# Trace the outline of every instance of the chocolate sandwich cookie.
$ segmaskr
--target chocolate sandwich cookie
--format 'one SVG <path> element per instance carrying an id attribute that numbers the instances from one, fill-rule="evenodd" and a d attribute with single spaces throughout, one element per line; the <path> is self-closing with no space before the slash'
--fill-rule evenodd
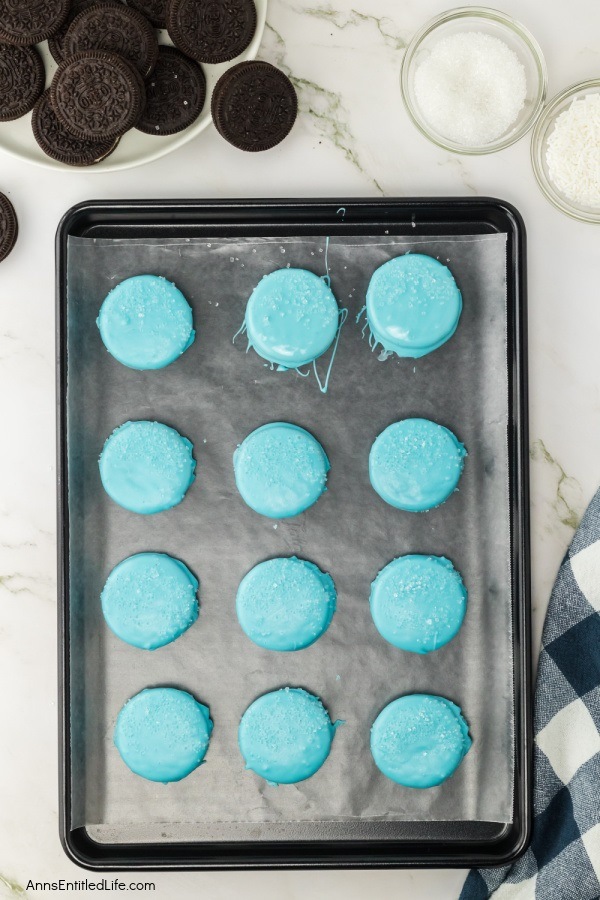
<path id="1" fill-rule="evenodd" d="M 0 42 L 0 122 L 11 121 L 20 117 L 31 110 L 44 89 L 45 75 L 43 62 L 38 52 L 32 47 L 20 47 Z"/>
<path id="2" fill-rule="evenodd" d="M 128 5 L 136 9 L 148 19 L 154 27 L 162 29 L 167 29 L 167 20 L 168 0 L 128 0 Z"/>
<path id="3" fill-rule="evenodd" d="M 168 32 L 176 47 L 199 63 L 215 64 L 225 62 L 235 58 L 248 47 L 256 29 L 256 11 L 253 0 L 174 0 L 170 0 L 168 7 Z"/>
<path id="4" fill-rule="evenodd" d="M 88 166 L 99 162 L 108 156 L 117 146 L 119 139 L 106 139 L 96 140 L 82 139 L 74 136 L 67 131 L 55 113 L 50 100 L 50 91 L 46 90 L 34 107 L 32 118 L 32 127 L 35 140 L 46 155 L 59 162 L 73 166 Z"/>
<path id="5" fill-rule="evenodd" d="M 36 44 L 48 38 L 58 30 L 67 18 L 70 4 L 70 0 L 0 0 L 0 40 L 11 44 L 23 46 Z"/>
<path id="6" fill-rule="evenodd" d="M 158 57 L 158 45 L 156 33 L 146 18 L 136 10 L 121 5 L 103 3 L 92 7 L 78 14 L 69 27 L 64 42 L 65 52 L 70 56 L 78 53 L 96 50 L 116 53 L 135 66 L 144 79 L 151 74 Z"/>
<path id="7" fill-rule="evenodd" d="M 4 260 L 12 250 L 16 241 L 18 232 L 18 223 L 15 211 L 11 202 L 4 194 L 0 193 L 0 262 Z"/>
<path id="8" fill-rule="evenodd" d="M 271 64 L 260 61 L 245 61 L 234 66 L 223 74 L 214 88 L 211 104 L 213 120 L 220 135 L 234 146 L 242 150 L 252 152 L 268 150 L 282 141 L 290 132 L 296 119 L 298 105 L 295 89 L 285 74 Z"/>
<path id="9" fill-rule="evenodd" d="M 136 128 L 144 133 L 156 135 L 170 135 L 182 131 L 196 120 L 203 108 L 206 95 L 206 80 L 200 65 L 185 56 L 176 49 L 168 46 L 160 46 L 159 58 L 153 73 L 146 81 L 146 105 Z"/>
<path id="10" fill-rule="evenodd" d="M 84 139 L 113 139 L 119 137 L 136 124 L 140 117 L 145 104 L 145 89 L 143 80 L 134 66 L 116 54 L 103 51 L 91 51 L 67 58 L 57 69 L 50 88 L 52 107 L 65 128 L 76 137 Z"/>
<path id="11" fill-rule="evenodd" d="M 48 47 L 52 56 L 57 63 L 61 63 L 67 55 L 65 45 L 65 39 L 69 27 L 77 15 L 83 11 L 93 6 L 104 5 L 121 5 L 121 0 L 74 0 L 71 4 L 67 18 L 58 31 L 48 38 Z"/>

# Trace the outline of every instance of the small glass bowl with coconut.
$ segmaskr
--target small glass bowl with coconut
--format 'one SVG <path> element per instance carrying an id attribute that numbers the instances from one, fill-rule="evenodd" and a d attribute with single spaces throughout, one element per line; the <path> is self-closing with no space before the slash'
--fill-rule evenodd
<path id="1" fill-rule="evenodd" d="M 545 196 L 562 212 L 580 221 L 600 224 L 600 77 L 571 86 L 553 98 L 548 104 L 538 121 L 532 136 L 531 157 L 535 176 Z"/>
<path id="2" fill-rule="evenodd" d="M 457 153 L 477 155 L 495 152 L 516 142 L 531 128 L 544 105 L 547 87 L 546 66 L 542 52 L 536 40 L 520 23 L 501 12 L 483 7 L 465 7 L 448 11 L 429 22 L 413 38 L 405 51 L 401 73 L 401 87 L 406 108 L 414 123 L 425 136 L 440 147 Z"/>

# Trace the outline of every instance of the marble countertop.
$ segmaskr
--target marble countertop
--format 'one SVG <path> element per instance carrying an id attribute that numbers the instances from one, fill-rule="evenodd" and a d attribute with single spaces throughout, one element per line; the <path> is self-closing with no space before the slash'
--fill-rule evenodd
<path id="1" fill-rule="evenodd" d="M 599 229 L 566 219 L 545 201 L 538 189 L 529 164 L 529 137 L 500 154 L 473 158 L 456 157 L 429 144 L 412 126 L 403 108 L 397 83 L 404 44 L 424 21 L 448 7 L 440 0 L 272 0 L 260 56 L 291 71 L 299 94 L 301 116 L 289 140 L 268 154 L 244 155 L 225 144 L 212 128 L 170 157 L 133 171 L 98 176 L 89 171 L 47 172 L 5 156 L 0 157 L 0 188 L 14 201 L 21 231 L 16 248 L 0 269 L 0 682 L 4 687 L 0 704 L 0 897 L 20 897 L 27 883 L 85 876 L 62 855 L 57 832 L 54 347 L 53 236 L 60 216 L 73 204 L 89 198 L 494 195 L 517 205 L 526 220 L 529 238 L 531 455 L 534 642 L 537 646 L 549 593 L 557 568 L 585 506 L 600 483 L 600 361 Z M 158 898 L 232 900 L 242 894 L 264 900 L 356 900 L 406 896 L 414 900 L 446 900 L 457 897 L 465 873 L 458 871 L 199 873 L 150 876 Z M 594 0 L 574 0 L 549 6 L 534 0 L 506 0 L 502 8 L 523 22 L 537 37 L 547 57 L 551 95 L 571 83 L 600 74 L 600 5 Z M 88 892 L 75 891 L 68 896 L 88 896 Z"/>

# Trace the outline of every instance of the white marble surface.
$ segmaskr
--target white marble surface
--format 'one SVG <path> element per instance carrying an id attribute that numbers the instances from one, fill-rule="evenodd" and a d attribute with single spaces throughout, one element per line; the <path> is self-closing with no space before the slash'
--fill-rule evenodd
<path id="1" fill-rule="evenodd" d="M 88 198 L 424 195 L 487 194 L 505 198 L 522 210 L 529 233 L 530 337 L 534 609 L 536 646 L 553 578 L 578 519 L 600 481 L 600 252 L 600 229 L 566 219 L 543 200 L 529 166 L 529 138 L 496 156 L 466 159 L 450 155 L 427 143 L 412 127 L 402 107 L 397 83 L 403 44 L 425 20 L 447 8 L 443 0 L 341 0 L 270 0 L 269 21 L 260 56 L 292 71 L 300 97 L 301 117 L 289 140 L 266 155 L 243 155 L 222 142 L 212 129 L 168 158 L 134 171 L 101 176 L 86 172 L 52 173 L 0 156 L 0 189 L 12 198 L 21 221 L 18 246 L 0 269 L 0 685 L 0 897 L 20 896 L 26 882 L 83 875 L 63 855 L 57 836 L 55 502 L 53 235 L 60 216 L 70 205 Z M 384 872 L 155 874 L 156 898 L 231 900 L 243 894 L 263 900 L 353 900 L 409 897 L 413 900 L 457 898 L 464 872 Z M 522 20 L 535 33 L 547 57 L 551 95 L 572 82 L 600 74 L 600 5 L 594 0 L 577 0 L 553 5 L 531 0 L 507 0 L 502 9 Z"/>

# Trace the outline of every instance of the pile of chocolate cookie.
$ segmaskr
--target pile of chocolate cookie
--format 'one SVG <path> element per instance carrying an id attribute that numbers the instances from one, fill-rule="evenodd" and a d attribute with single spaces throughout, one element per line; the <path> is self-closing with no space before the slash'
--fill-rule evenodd
<path id="1" fill-rule="evenodd" d="M 0 0 L 0 122 L 12 121 L 31 111 L 34 138 L 47 156 L 67 165 L 86 166 L 99 162 L 113 152 L 121 137 L 132 128 L 156 136 L 172 135 L 186 129 L 199 117 L 206 100 L 206 80 L 202 66 L 232 61 L 248 47 L 255 33 L 257 18 L 253 0 L 130 0 L 127 6 L 118 0 Z M 221 76 L 212 94 L 211 111 L 218 132 L 229 142 L 243 151 L 263 151 L 276 145 L 290 132 L 297 114 L 297 99 L 293 85 L 284 73 L 264 61 L 244 61 L 233 66 Z M 58 67 L 47 90 L 44 63 L 36 44 L 46 40 Z M 159 43 L 158 29 L 165 29 L 174 46 Z"/>

